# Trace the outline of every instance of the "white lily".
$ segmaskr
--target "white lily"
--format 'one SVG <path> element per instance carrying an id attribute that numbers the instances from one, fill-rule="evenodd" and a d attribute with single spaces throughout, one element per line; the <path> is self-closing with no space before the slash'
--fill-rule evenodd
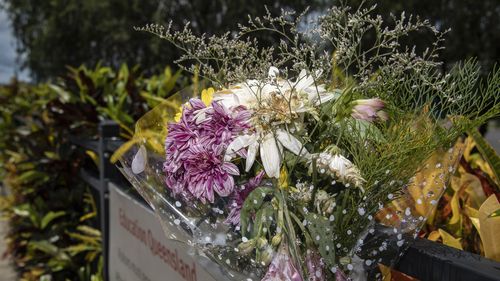
<path id="1" fill-rule="evenodd" d="M 281 164 L 283 156 L 283 147 L 296 155 L 306 158 L 310 157 L 309 152 L 305 149 L 300 141 L 294 136 L 282 129 L 277 129 L 275 133 L 269 132 L 261 136 L 256 133 L 251 135 L 244 135 L 237 137 L 234 141 L 230 143 L 226 150 L 225 160 L 228 161 L 233 158 L 240 149 L 247 148 L 247 154 L 245 171 L 248 172 L 255 161 L 257 155 L 257 151 L 259 151 L 262 164 L 266 173 L 270 177 L 279 178 Z"/>
<path id="2" fill-rule="evenodd" d="M 229 108 L 236 106 L 244 106 L 252 112 L 253 133 L 237 137 L 226 149 L 226 161 L 232 159 L 240 149 L 247 148 L 246 171 L 250 170 L 259 152 L 265 172 L 270 177 L 279 178 L 281 165 L 283 158 L 283 147 L 301 157 L 311 157 L 298 139 L 283 128 L 285 123 L 296 129 L 295 124 L 300 125 L 296 121 L 303 113 L 311 111 L 315 113 L 316 107 L 339 96 L 339 92 L 330 92 L 326 90 L 324 85 L 316 85 L 314 77 L 307 74 L 306 70 L 301 71 L 296 81 L 278 78 L 279 70 L 272 66 L 269 71 L 269 81 L 248 80 L 244 83 L 239 84 L 214 94 L 214 100 Z M 319 76 L 320 72 L 315 74 Z"/>

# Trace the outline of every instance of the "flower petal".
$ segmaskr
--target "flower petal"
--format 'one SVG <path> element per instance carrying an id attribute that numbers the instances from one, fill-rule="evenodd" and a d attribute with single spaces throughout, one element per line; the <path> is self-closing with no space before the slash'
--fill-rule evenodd
<path id="1" fill-rule="evenodd" d="M 281 156 L 275 139 L 272 133 L 270 133 L 265 136 L 263 141 L 260 147 L 260 157 L 266 173 L 269 177 L 279 178 L 280 173 L 281 161 Z"/>
<path id="2" fill-rule="evenodd" d="M 237 176 L 240 175 L 239 171 L 236 165 L 232 163 L 228 162 L 227 162 L 222 165 L 224 166 L 222 166 L 225 171 L 230 174 L 233 175 Z"/>
<path id="3" fill-rule="evenodd" d="M 228 108 L 240 105 L 240 104 L 236 95 L 230 90 L 224 90 L 213 94 L 213 101 L 216 101 L 221 103 Z"/>
<path id="4" fill-rule="evenodd" d="M 247 153 L 246 164 L 245 171 L 248 172 L 249 172 L 256 158 L 257 151 L 259 147 L 259 143 L 255 140 L 249 145 Z"/>
<path id="5" fill-rule="evenodd" d="M 206 107 L 208 108 L 205 108 L 198 110 L 194 112 L 194 119 L 197 125 L 203 122 L 208 119 L 207 116 L 206 112 L 212 109 L 210 107 Z"/>
<path id="6" fill-rule="evenodd" d="M 226 149 L 226 151 L 224 159 L 226 161 L 230 161 L 234 156 L 236 152 L 245 147 L 249 146 L 252 140 L 253 140 L 257 137 L 254 135 L 243 135 L 238 137 L 231 142 Z"/>
<path id="7" fill-rule="evenodd" d="M 297 80 L 294 86 L 292 87 L 294 88 L 296 92 L 301 92 L 305 90 L 307 88 L 314 84 L 314 78 L 310 75 L 308 75 L 306 70 L 304 69 L 302 69 L 298 76 Z"/>
<path id="8" fill-rule="evenodd" d="M 132 161 L 131 167 L 132 171 L 134 174 L 138 174 L 142 173 L 145 169 L 146 164 L 147 154 L 146 148 L 142 145 L 141 146 L 135 155 Z"/>
<path id="9" fill-rule="evenodd" d="M 201 94 L 201 99 L 203 103 L 207 106 L 209 106 L 213 99 L 214 93 L 214 88 L 207 88 L 209 89 L 204 89 Z"/>
<path id="10" fill-rule="evenodd" d="M 268 73 L 268 77 L 271 79 L 274 79 L 279 76 L 279 69 L 277 67 L 273 66 L 272 65 L 269 69 Z"/>
<path id="11" fill-rule="evenodd" d="M 292 135 L 286 131 L 279 128 L 276 132 L 276 137 L 281 144 L 286 148 L 296 155 L 299 155 L 305 157 L 310 153 L 304 148 L 302 143 L 296 138 Z"/>
<path id="12" fill-rule="evenodd" d="M 308 92 L 309 101 L 315 105 L 316 106 L 318 106 L 327 102 L 334 99 L 338 99 L 339 98 L 341 94 L 338 90 L 334 90 L 333 92 L 326 92 L 326 91 L 323 86 L 319 86 L 317 92 L 315 88 L 313 88 L 313 91 Z"/>
<path id="13" fill-rule="evenodd" d="M 206 107 L 205 104 L 199 99 L 193 98 L 189 100 L 189 103 L 193 110 L 198 110 L 202 109 Z"/>

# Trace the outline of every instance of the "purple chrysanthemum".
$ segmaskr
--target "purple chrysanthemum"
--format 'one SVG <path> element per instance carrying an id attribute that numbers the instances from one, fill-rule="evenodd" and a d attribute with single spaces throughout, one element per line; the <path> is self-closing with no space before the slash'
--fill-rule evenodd
<path id="1" fill-rule="evenodd" d="M 205 199 L 210 202 L 214 202 L 214 191 L 220 196 L 225 197 L 230 195 L 234 187 L 234 180 L 232 176 L 240 175 L 237 166 L 232 163 L 223 161 L 221 156 L 224 148 L 222 145 L 217 145 L 197 144 L 190 147 L 186 152 L 184 164 L 185 173 L 184 177 L 187 187 L 191 194 L 203 201 Z"/>
<path id="2" fill-rule="evenodd" d="M 244 107 L 239 107 L 228 109 L 216 102 L 212 102 L 211 107 L 206 107 L 200 99 L 191 99 L 188 106 L 184 106 L 181 119 L 176 123 L 170 123 L 168 127 L 169 133 L 165 141 L 166 159 L 164 166 L 167 187 L 172 190 L 174 194 L 179 194 L 187 198 L 194 197 L 204 202 L 214 202 L 214 192 L 223 197 L 229 196 L 234 188 L 234 176 L 239 174 L 238 168 L 232 163 L 224 161 L 224 153 L 227 146 L 236 136 L 249 128 L 248 121 L 250 114 Z"/>
<path id="3" fill-rule="evenodd" d="M 236 107 L 229 110 L 218 102 L 213 102 L 210 107 L 200 111 L 195 118 L 197 123 L 201 125 L 203 129 L 203 135 L 215 144 L 224 144 L 227 146 L 236 136 L 249 128 L 248 121 L 251 115 L 250 112 L 241 106 Z"/>
<path id="4" fill-rule="evenodd" d="M 233 193 L 233 197 L 231 201 L 230 207 L 230 212 L 228 216 L 225 221 L 226 224 L 231 224 L 236 226 L 240 226 L 240 214 L 245 200 L 252 191 L 259 186 L 265 174 L 265 171 L 260 171 L 256 177 L 250 179 L 246 184 L 241 186 L 237 191 Z"/>

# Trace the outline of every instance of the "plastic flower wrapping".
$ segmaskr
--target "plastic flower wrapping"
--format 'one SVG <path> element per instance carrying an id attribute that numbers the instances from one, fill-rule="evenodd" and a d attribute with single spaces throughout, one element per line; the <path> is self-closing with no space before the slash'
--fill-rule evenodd
<path id="1" fill-rule="evenodd" d="M 424 21 L 403 16 L 386 25 L 370 8 L 335 7 L 309 22 L 308 12 L 298 15 L 288 12 L 276 17 L 269 15 L 252 19 L 238 31 L 217 36 L 194 36 L 187 25 L 181 32 L 151 24 L 141 29 L 155 34 L 179 47 L 185 54 L 177 61 L 182 68 L 205 78 L 212 87 L 199 92 L 194 86 L 168 98 L 137 122 L 135 136 L 117 152 L 121 171 L 156 212 L 168 238 L 193 246 L 193 255 L 207 258 L 216 263 L 228 280 L 373 280 L 382 278 L 378 265 L 394 266 L 432 212 L 440 198 L 461 154 L 463 143 L 457 141 L 462 135 L 500 113 L 500 72 L 493 73 L 487 81 L 480 81 L 478 64 L 472 60 L 458 65 L 448 74 L 441 73 L 436 57 L 443 34 Z M 436 43 L 420 54 L 401 42 L 411 33 L 423 30 L 436 36 Z M 273 32 L 282 39 L 278 46 L 261 47 L 257 39 L 259 32 Z"/>

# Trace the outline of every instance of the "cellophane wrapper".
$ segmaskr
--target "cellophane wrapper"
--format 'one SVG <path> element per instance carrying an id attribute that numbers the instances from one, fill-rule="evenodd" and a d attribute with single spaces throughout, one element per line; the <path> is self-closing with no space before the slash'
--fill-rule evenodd
<path id="1" fill-rule="evenodd" d="M 275 258 L 293 243 L 301 244 L 301 241 L 290 241 L 281 244 L 280 249 L 274 252 L 272 263 L 263 266 L 250 257 L 241 255 L 239 246 L 245 239 L 237 229 L 226 223 L 229 210 L 223 203 L 205 204 L 199 201 L 173 194 L 165 185 L 165 176 L 163 170 L 165 159 L 164 144 L 167 133 L 167 123 L 173 122 L 181 107 L 189 98 L 196 97 L 197 93 L 185 91 L 171 97 L 149 112 L 137 122 L 135 135 L 120 151 L 119 168 L 123 174 L 154 211 L 168 239 L 189 245 L 194 259 L 210 265 L 206 267 L 216 280 L 263 280 L 282 280 L 277 274 L 274 279 L 269 277 L 272 266 L 287 270 L 286 265 L 279 265 L 280 260 Z M 338 264 L 333 266 L 325 266 L 319 257 L 315 263 L 305 256 L 318 254 L 318 249 L 325 248 L 329 249 L 347 247 L 337 240 L 337 233 L 328 231 L 315 235 L 317 249 L 307 250 L 300 259 L 292 259 L 292 269 L 301 272 L 288 280 L 329 280 L 327 276 L 340 280 L 372 280 L 381 279 L 380 265 L 395 266 L 398 260 L 416 237 L 426 220 L 431 218 L 461 155 L 462 144 L 458 143 L 452 148 L 435 153 L 414 176 L 404 183 L 391 183 L 401 185 L 400 194 L 389 194 L 393 199 L 389 204 L 381 205 L 375 210 L 359 210 L 358 215 L 370 223 L 363 225 L 363 231 L 357 235 L 356 243 L 345 250 L 350 254 L 338 259 Z M 260 185 L 273 185 L 265 179 Z"/>

